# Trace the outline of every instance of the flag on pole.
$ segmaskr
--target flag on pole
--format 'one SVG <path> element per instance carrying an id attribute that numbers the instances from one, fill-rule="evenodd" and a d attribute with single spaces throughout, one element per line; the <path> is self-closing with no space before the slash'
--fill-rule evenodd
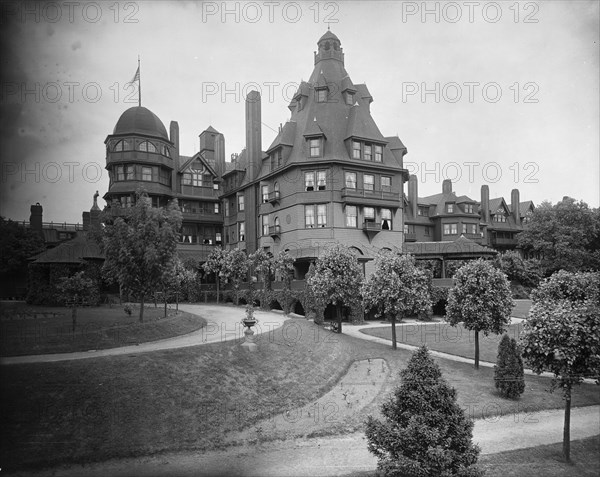
<path id="1" fill-rule="evenodd" d="M 129 83 L 133 83 L 140 80 L 140 70 L 139 65 L 137 69 L 137 70 L 133 78 Z"/>

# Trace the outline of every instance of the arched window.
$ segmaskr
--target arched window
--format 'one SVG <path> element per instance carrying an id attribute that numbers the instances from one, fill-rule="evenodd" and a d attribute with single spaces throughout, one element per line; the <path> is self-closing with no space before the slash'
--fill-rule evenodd
<path id="1" fill-rule="evenodd" d="M 116 143 L 113 149 L 113 151 L 117 152 L 131 149 L 131 141 L 124 139 L 125 140 L 121 140 Z"/>
<path id="2" fill-rule="evenodd" d="M 163 145 L 162 147 L 163 155 L 170 158 L 171 157 L 169 149 L 166 145 Z"/>
<path id="3" fill-rule="evenodd" d="M 140 151 L 144 151 L 154 153 L 158 152 L 154 144 L 148 141 L 143 141 L 145 142 L 140 143 L 138 148 Z"/>
<path id="4" fill-rule="evenodd" d="M 275 217 L 274 221 L 274 225 L 275 227 L 279 227 L 280 223 L 279 225 L 279 221 L 278 217 Z"/>
<path id="5" fill-rule="evenodd" d="M 274 187 L 274 191 L 279 191 L 279 186 L 278 182 L 275 182 Z"/>

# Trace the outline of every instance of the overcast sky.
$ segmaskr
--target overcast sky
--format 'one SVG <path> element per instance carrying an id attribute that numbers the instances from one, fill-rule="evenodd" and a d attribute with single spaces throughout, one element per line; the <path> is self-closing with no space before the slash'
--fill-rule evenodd
<path id="1" fill-rule="evenodd" d="M 342 42 L 346 69 L 354 83 L 366 83 L 373 97 L 372 114 L 384 136 L 397 134 L 408 148 L 405 166 L 419 177 L 419 196 L 440 192 L 443 178 L 453 179 L 455 192 L 480 200 L 480 186 L 488 183 L 491 197 L 504 196 L 509 202 L 511 189 L 519 187 L 522 200 L 559 202 L 566 194 L 596 207 L 600 204 L 599 97 L 599 1 L 485 2 L 229 2 L 225 13 L 222 2 L 110 2 L 104 3 L 37 3 L 27 12 L 19 2 L 2 4 L 1 192 L 0 216 L 28 221 L 30 205 L 40 201 L 44 208 L 44 221 L 80 222 L 82 210 L 89 210 L 95 190 L 102 196 L 108 188 L 104 141 L 125 109 L 137 105 L 137 95 L 125 84 L 133 78 L 141 55 L 142 104 L 159 116 L 168 130 L 171 119 L 179 122 L 182 154 L 191 155 L 198 150 L 198 134 L 210 125 L 225 135 L 227 158 L 244 147 L 244 94 L 254 85 L 262 90 L 263 150 L 269 146 L 279 125 L 291 117 L 287 106 L 300 80 L 307 80 L 313 68 L 316 42 L 329 26 Z"/>

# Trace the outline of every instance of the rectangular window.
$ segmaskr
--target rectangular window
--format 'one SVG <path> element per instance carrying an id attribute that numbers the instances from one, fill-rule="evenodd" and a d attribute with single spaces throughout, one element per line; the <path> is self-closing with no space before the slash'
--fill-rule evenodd
<path id="1" fill-rule="evenodd" d="M 368 144 L 365 144 L 364 149 L 364 159 L 370 161 L 372 160 L 372 145 Z"/>
<path id="2" fill-rule="evenodd" d="M 391 210 L 389 209 L 381 209 L 382 229 L 383 230 L 392 230 L 392 217 Z"/>
<path id="3" fill-rule="evenodd" d="M 150 167 L 142 167 L 142 181 L 152 181 L 152 168 Z"/>
<path id="4" fill-rule="evenodd" d="M 321 155 L 320 148 L 321 139 L 310 139 L 309 143 L 310 145 L 310 157 L 317 157 Z"/>
<path id="5" fill-rule="evenodd" d="M 345 175 L 345 187 L 351 189 L 356 189 L 357 179 L 357 174 L 354 172 L 346 172 Z"/>
<path id="6" fill-rule="evenodd" d="M 240 222 L 239 225 L 239 234 L 238 232 L 239 237 L 239 241 L 245 241 L 245 222 Z"/>
<path id="7" fill-rule="evenodd" d="M 355 104 L 354 103 L 354 97 L 353 93 L 346 93 L 346 104 L 351 105 Z"/>
<path id="8" fill-rule="evenodd" d="M 382 146 L 378 145 L 376 145 L 374 146 L 375 150 L 375 155 L 374 160 L 375 158 L 375 162 L 382 162 L 383 153 L 383 149 Z"/>
<path id="9" fill-rule="evenodd" d="M 305 227 L 308 228 L 314 228 L 315 224 L 314 210 L 314 206 L 310 205 L 306 205 L 308 206 L 305 206 Z"/>
<path id="10" fill-rule="evenodd" d="M 447 203 L 446 206 L 446 212 L 449 213 L 453 213 L 454 208 L 454 204 L 451 203 Z"/>
<path id="11" fill-rule="evenodd" d="M 475 224 L 468 224 L 468 232 L 472 234 L 476 234 L 477 232 L 477 225 Z"/>
<path id="12" fill-rule="evenodd" d="M 361 157 L 361 143 L 356 141 L 353 141 L 352 144 L 352 158 L 355 159 L 360 159 Z"/>
<path id="13" fill-rule="evenodd" d="M 313 172 L 306 172 L 304 173 L 305 181 L 305 190 L 308 191 L 314 191 L 315 181 L 315 173 Z"/>
<path id="14" fill-rule="evenodd" d="M 268 236 L 269 234 L 269 216 L 267 215 L 263 215 L 262 218 L 262 235 L 264 236 Z"/>
<path id="15" fill-rule="evenodd" d="M 346 211 L 346 227 L 352 227 L 356 228 L 357 226 L 357 207 L 348 205 L 345 209 Z"/>
<path id="16" fill-rule="evenodd" d="M 462 234 L 466 234 L 467 232 L 467 224 L 463 223 L 462 226 Z"/>
<path id="17" fill-rule="evenodd" d="M 226 200 L 224 201 L 225 205 L 225 216 L 229 216 L 229 202 Z"/>
<path id="18" fill-rule="evenodd" d="M 473 205 L 471 204 L 466 204 L 465 207 L 465 212 L 468 213 L 473 213 Z"/>
<path id="19" fill-rule="evenodd" d="M 321 89 L 317 90 L 317 102 L 326 102 L 327 98 L 327 89 Z"/>
<path id="20" fill-rule="evenodd" d="M 325 204 L 320 204 L 322 205 L 317 205 L 317 226 L 320 227 L 326 227 L 327 223 L 327 208 Z"/>
<path id="21" fill-rule="evenodd" d="M 281 149 L 278 149 L 271 154 L 271 169 L 273 170 L 282 165 L 282 153 Z"/>
<path id="22" fill-rule="evenodd" d="M 425 227 L 424 230 L 424 234 L 425 236 L 429 236 L 430 234 L 430 227 Z"/>
<path id="23" fill-rule="evenodd" d="M 370 207 L 364 207 L 363 210 L 364 219 L 367 220 L 374 220 L 375 218 L 375 212 L 374 208 Z"/>
<path id="24" fill-rule="evenodd" d="M 363 187 L 365 191 L 373 191 L 374 189 L 374 175 L 364 174 L 363 177 Z"/>
<path id="25" fill-rule="evenodd" d="M 326 188 L 326 171 L 317 171 L 317 190 L 325 190 Z"/>
<path id="26" fill-rule="evenodd" d="M 391 177 L 387 176 L 382 176 L 381 179 L 381 190 L 385 192 L 391 192 Z"/>
<path id="27" fill-rule="evenodd" d="M 220 206 L 219 203 L 214 203 L 214 212 L 215 214 L 219 214 L 220 210 Z"/>
<path id="28" fill-rule="evenodd" d="M 131 196 L 123 196 L 120 198 L 121 204 L 121 206 L 125 208 L 132 207 L 133 205 L 133 201 Z"/>
<path id="29" fill-rule="evenodd" d="M 117 177 L 117 181 L 124 181 L 125 179 L 124 167 L 122 166 L 117 166 L 116 169 Z"/>
<path id="30" fill-rule="evenodd" d="M 134 180 L 134 166 L 125 166 L 125 180 Z"/>
<path id="31" fill-rule="evenodd" d="M 262 199 L 263 203 L 267 203 L 269 199 L 269 186 L 267 185 L 263 185 L 261 189 L 262 193 L 261 191 Z"/>
<path id="32" fill-rule="evenodd" d="M 240 212 L 244 211 L 244 195 L 238 195 L 238 212 Z"/>
<path id="33" fill-rule="evenodd" d="M 222 243 L 222 234 L 219 232 L 218 231 L 215 235 L 215 242 L 218 246 L 219 245 Z"/>
<path id="34" fill-rule="evenodd" d="M 453 224 L 444 224 L 443 227 L 443 231 L 444 235 L 456 235 L 457 233 L 457 224 L 455 223 Z"/>
<path id="35" fill-rule="evenodd" d="M 408 234 L 409 233 L 409 229 L 408 225 L 405 224 L 403 228 L 403 232 L 404 234 Z"/>

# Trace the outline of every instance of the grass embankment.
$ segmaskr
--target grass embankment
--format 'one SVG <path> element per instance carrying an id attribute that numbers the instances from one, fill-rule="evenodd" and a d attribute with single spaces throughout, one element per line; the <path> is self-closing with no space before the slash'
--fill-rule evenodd
<path id="1" fill-rule="evenodd" d="M 101 461 L 113 457 L 135 456 L 165 451 L 210 449 L 222 446 L 228 433 L 249 427 L 268 417 L 312 403 L 331 389 L 345 373 L 355 359 L 384 358 L 393 372 L 376 399 L 359 412 L 332 421 L 319 435 L 335 434 L 362 430 L 365 415 L 378 413 L 381 404 L 395 387 L 398 371 L 405 366 L 411 353 L 343 335 L 334 334 L 302 319 L 291 319 L 269 337 L 261 335 L 257 353 L 246 353 L 235 341 L 134 355 L 64 362 L 0 366 L 1 397 L 3 404 L 0 460 L 3 470 L 72 462 Z M 459 404 L 474 418 L 564 407 L 560 393 L 547 394 L 550 381 L 546 378 L 526 376 L 526 393 L 517 401 L 504 400 L 494 392 L 493 369 L 485 368 L 475 371 L 471 365 L 438 359 L 443 375 L 458 391 Z M 583 385 L 574 391 L 573 407 L 600 403 L 596 385 Z"/>
<path id="2" fill-rule="evenodd" d="M 168 310 L 168 315 L 165 319 L 163 307 L 146 306 L 144 312 L 144 322 L 140 324 L 138 318 L 139 308 L 135 307 L 131 316 L 127 315 L 121 307 L 83 307 L 78 309 L 75 332 L 72 328 L 71 309 L 62 307 L 52 307 L 26 306 L 22 304 L 9 306 L 3 305 L 0 309 L 0 356 L 13 356 L 70 352 L 105 349 L 158 340 L 183 335 L 197 330 L 206 325 L 204 318 L 180 311 L 176 314 L 174 310 Z"/>
<path id="3" fill-rule="evenodd" d="M 572 463 L 566 463 L 561 457 L 562 443 L 535 447 L 481 456 L 478 461 L 479 467 L 485 470 L 485 477 L 520 477 L 524 476 L 533 477 L 596 477 L 600 470 L 600 436 L 588 438 L 571 442 L 571 457 Z M 378 472 L 358 472 L 346 475 L 346 477 L 376 477 Z"/>
<path id="4" fill-rule="evenodd" d="M 461 325 L 452 326 L 444 322 L 438 323 L 409 323 L 396 326 L 397 342 L 415 346 L 427 345 L 429 349 L 464 357 L 474 359 L 475 343 L 475 334 Z M 502 336 L 493 334 L 485 336 L 480 331 L 479 336 L 481 361 L 496 362 L 498 346 Z M 369 328 L 362 330 L 363 333 L 392 341 L 392 330 L 391 325 L 387 327 Z M 508 325 L 506 333 L 512 338 L 518 339 L 519 334 L 523 328 L 523 323 Z"/>

